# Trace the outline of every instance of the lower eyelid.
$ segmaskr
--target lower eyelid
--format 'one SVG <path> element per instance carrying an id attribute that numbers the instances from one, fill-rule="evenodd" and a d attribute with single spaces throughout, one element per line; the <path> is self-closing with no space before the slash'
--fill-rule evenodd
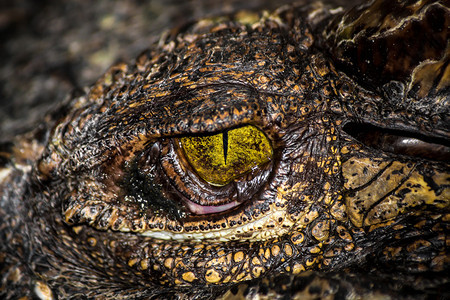
<path id="1" fill-rule="evenodd" d="M 210 214 L 215 214 L 223 212 L 231 209 L 241 204 L 240 202 L 236 201 L 235 201 L 225 204 L 217 206 L 205 206 L 197 204 L 191 201 L 188 200 L 184 202 L 188 209 L 195 214 L 199 215 Z"/>

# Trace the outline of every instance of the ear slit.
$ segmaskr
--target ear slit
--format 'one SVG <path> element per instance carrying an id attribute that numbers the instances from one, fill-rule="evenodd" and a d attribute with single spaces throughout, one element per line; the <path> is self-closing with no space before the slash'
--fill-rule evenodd
<path id="1" fill-rule="evenodd" d="M 450 158 L 450 141 L 444 138 L 424 135 L 423 133 L 406 131 L 393 128 L 384 128 L 376 126 L 370 124 L 350 122 L 343 127 L 344 131 L 355 139 L 369 147 L 383 151 L 401 155 L 438 161 L 448 161 Z"/>

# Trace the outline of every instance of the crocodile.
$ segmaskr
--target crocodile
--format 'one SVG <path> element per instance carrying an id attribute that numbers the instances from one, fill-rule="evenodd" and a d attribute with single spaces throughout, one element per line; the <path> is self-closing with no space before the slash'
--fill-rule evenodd
<path id="1" fill-rule="evenodd" d="M 373 0 L 348 10 L 322 2 L 302 2 L 259 13 L 241 13 L 202 19 L 164 33 L 160 40 L 130 63 L 114 64 L 86 93 L 76 94 L 43 117 L 33 130 L 0 144 L 0 297 L 8 299 L 165 298 L 305 298 L 305 287 L 317 297 L 348 298 L 355 295 L 403 298 L 449 297 L 450 153 L 450 93 L 449 38 L 450 10 L 446 1 L 401 1 Z"/>

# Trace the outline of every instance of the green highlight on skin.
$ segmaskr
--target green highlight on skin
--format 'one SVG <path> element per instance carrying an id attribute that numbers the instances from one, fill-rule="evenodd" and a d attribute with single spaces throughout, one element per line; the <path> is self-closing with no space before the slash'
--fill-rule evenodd
<path id="1" fill-rule="evenodd" d="M 260 130 L 253 126 L 248 125 L 213 135 L 193 136 L 181 137 L 180 142 L 186 157 L 192 167 L 201 178 L 212 185 L 219 186 L 223 186 L 229 183 L 235 179 L 264 165 L 272 159 L 272 148 L 268 139 Z"/>

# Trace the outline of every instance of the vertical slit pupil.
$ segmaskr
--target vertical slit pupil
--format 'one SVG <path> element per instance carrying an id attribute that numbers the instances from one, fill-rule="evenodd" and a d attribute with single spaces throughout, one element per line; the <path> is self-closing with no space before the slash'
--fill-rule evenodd
<path id="1" fill-rule="evenodd" d="M 226 165 L 227 159 L 228 143 L 228 130 L 227 130 L 222 133 L 223 150 L 224 154 L 224 161 Z"/>

